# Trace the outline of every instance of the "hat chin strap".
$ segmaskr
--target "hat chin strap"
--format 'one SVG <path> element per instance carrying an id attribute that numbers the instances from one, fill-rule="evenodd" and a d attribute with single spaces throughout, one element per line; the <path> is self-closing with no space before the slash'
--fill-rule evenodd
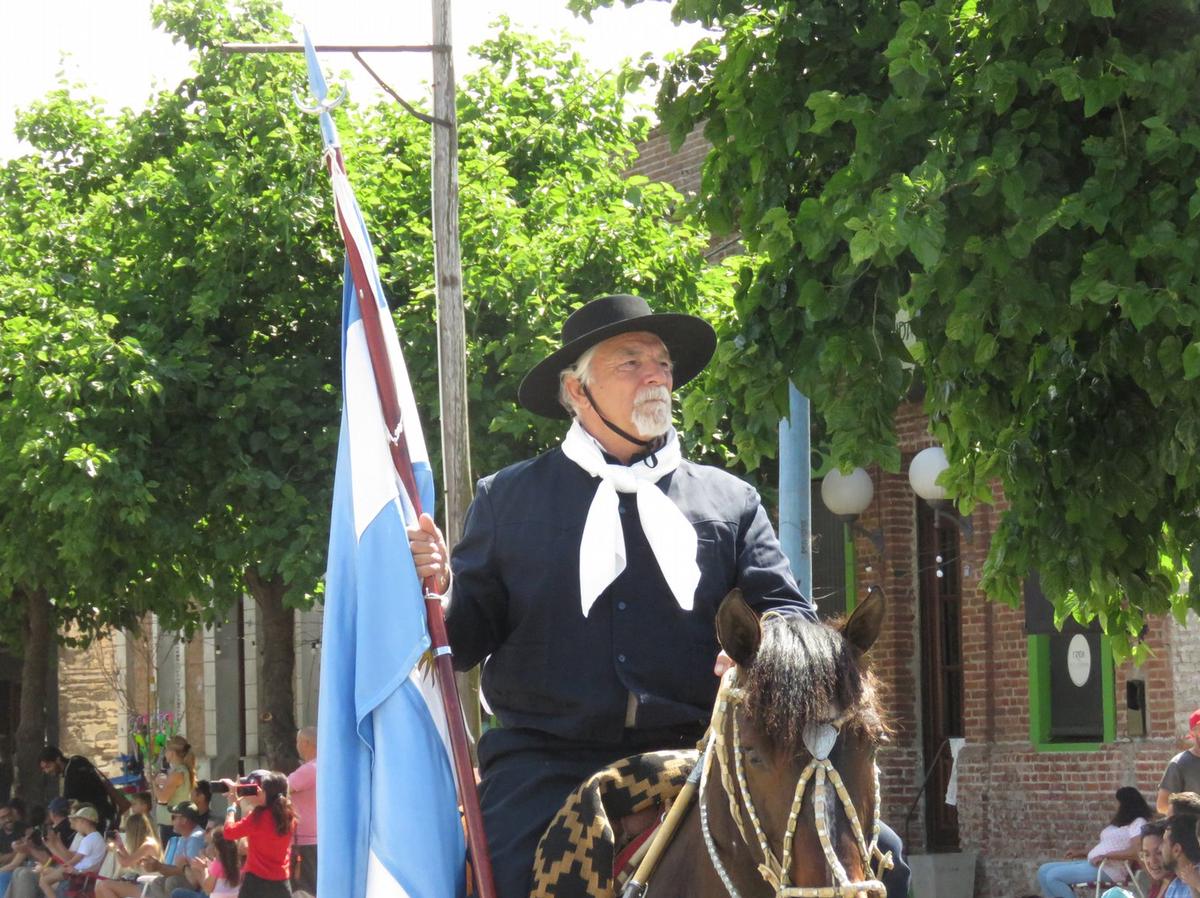
<path id="1" fill-rule="evenodd" d="M 658 438 L 650 440 L 644 440 L 630 434 L 608 419 L 599 408 L 590 391 L 586 385 L 581 384 L 582 390 L 585 396 L 600 419 L 608 428 L 621 437 L 634 444 L 644 448 L 654 445 Z"/>

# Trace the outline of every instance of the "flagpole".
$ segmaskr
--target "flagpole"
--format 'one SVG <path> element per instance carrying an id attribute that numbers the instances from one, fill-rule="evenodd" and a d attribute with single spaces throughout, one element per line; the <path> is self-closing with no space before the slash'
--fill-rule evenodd
<path id="1" fill-rule="evenodd" d="M 363 334 L 387 435 L 392 464 L 418 517 L 423 511 L 380 314 L 380 300 L 375 297 L 372 278 L 360 247 L 361 235 L 346 217 L 351 210 L 336 200 L 338 180 L 346 181 L 344 160 L 329 111 L 341 102 L 345 93 L 332 100 L 306 30 L 305 47 L 314 105 L 306 105 L 296 98 L 301 109 L 319 116 L 330 174 L 335 183 L 335 207 L 358 306 Z M 423 582 L 427 627 L 438 689 L 445 711 L 457 791 L 465 819 L 466 841 L 479 898 L 497 898 L 462 705 L 458 691 L 441 601 L 431 577 Z M 456 394 L 461 405 L 461 432 L 447 428 L 443 411 L 443 459 L 467 458 L 466 428 L 465 329 L 463 321 L 457 223 L 457 169 L 447 184 L 455 189 L 447 219 L 452 223 L 453 251 L 445 278 L 457 289 L 458 342 L 439 342 L 439 366 L 458 364 L 459 376 L 448 378 L 442 371 L 442 401 L 445 406 L 447 393 Z M 435 10 L 441 2 L 445 21 L 434 27 L 449 40 L 448 0 L 435 0 Z M 446 492 L 461 502 L 464 515 L 466 504 L 447 467 Z M 447 80 L 451 87 L 450 109 L 453 117 L 453 71 L 450 67 Z M 469 482 L 468 461 L 461 464 L 461 475 Z M 439 277 L 439 315 L 455 313 L 443 310 Z M 435 136 L 445 123 L 434 118 Z M 456 133 L 450 120 L 450 135 Z M 449 59 L 448 45 L 443 54 Z M 439 319 L 439 332 L 445 324 Z"/>
<path id="2" fill-rule="evenodd" d="M 493 876 L 461 701 L 458 692 L 441 602 L 432 579 L 428 577 L 423 583 L 428 627 L 439 692 L 446 710 L 455 777 L 466 823 L 466 838 L 479 898 L 496 898 Z M 339 224 L 344 236 L 351 273 L 357 290 L 364 335 L 386 426 L 390 435 L 389 446 L 394 467 L 418 515 L 423 511 L 414 474 L 377 305 L 363 289 L 369 282 L 365 263 L 349 235 L 349 223 L 343 219 L 344 211 L 338 207 Z M 327 156 L 328 164 L 345 175 L 344 163 L 340 148 L 334 148 Z"/>

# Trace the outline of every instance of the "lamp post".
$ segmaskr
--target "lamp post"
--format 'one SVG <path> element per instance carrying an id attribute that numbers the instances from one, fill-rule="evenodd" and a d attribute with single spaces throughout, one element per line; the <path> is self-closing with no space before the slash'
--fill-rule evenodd
<path id="1" fill-rule="evenodd" d="M 938 483 L 938 477 L 950 466 L 942 446 L 932 446 L 921 451 L 913 458 L 909 468 L 909 483 L 915 494 L 926 502 L 933 510 L 935 527 L 940 525 L 942 521 L 948 521 L 958 527 L 968 541 L 973 541 L 973 526 L 969 517 L 960 516 L 954 511 L 945 488 Z"/>
<path id="2" fill-rule="evenodd" d="M 884 551 L 884 540 L 881 528 L 870 532 L 857 523 L 857 518 L 870 504 L 873 498 L 873 483 L 868 473 L 862 467 L 856 467 L 848 474 L 844 475 L 836 468 L 827 473 L 821 483 L 821 498 L 827 509 L 852 528 L 852 532 L 869 540 L 881 556 Z"/>

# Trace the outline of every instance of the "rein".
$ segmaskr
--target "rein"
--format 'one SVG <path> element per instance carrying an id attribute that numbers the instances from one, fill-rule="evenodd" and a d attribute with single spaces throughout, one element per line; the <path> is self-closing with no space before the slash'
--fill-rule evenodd
<path id="1" fill-rule="evenodd" d="M 763 859 L 757 870 L 777 898 L 851 898 L 864 893 L 870 898 L 881 898 L 887 893 L 879 878 L 893 863 L 890 852 L 882 854 L 878 847 L 880 799 L 878 766 L 873 764 L 875 797 L 871 840 L 868 845 L 860 820 L 841 777 L 827 757 L 851 713 L 847 712 L 831 723 L 806 726 L 804 741 L 812 756 L 797 783 L 783 841 L 782 857 L 777 857 L 771 849 L 756 812 L 745 777 L 739 725 L 734 711 L 744 700 L 745 692 L 736 686 L 736 668 L 725 673 L 714 708 L 702 761 L 699 806 L 702 832 L 710 860 L 731 898 L 741 898 L 720 858 L 709 827 L 706 787 L 714 756 L 731 815 L 746 845 L 752 844 L 739 804 L 744 804 Z M 814 826 L 835 885 L 802 887 L 789 884 L 788 877 L 798 819 L 809 782 L 814 783 L 813 804 Z M 831 842 L 825 795 L 826 781 L 832 785 L 846 815 L 865 869 L 876 878 L 851 882 Z M 733 770 L 730 765 L 728 748 L 732 748 Z"/>

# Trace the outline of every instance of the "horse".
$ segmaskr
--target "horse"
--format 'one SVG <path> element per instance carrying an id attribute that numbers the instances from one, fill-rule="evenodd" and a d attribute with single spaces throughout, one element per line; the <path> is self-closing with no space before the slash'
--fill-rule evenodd
<path id="1" fill-rule="evenodd" d="M 768 614 L 761 620 L 735 589 L 723 602 L 717 616 L 718 641 L 736 664 L 724 677 L 700 762 L 698 796 L 658 863 L 644 894 L 649 898 L 883 898 L 882 869 L 892 861 L 877 848 L 879 796 L 875 751 L 888 732 L 880 711 L 876 682 L 862 659 L 878 637 L 884 614 L 883 594 L 874 590 L 838 628 L 792 615 Z"/>

